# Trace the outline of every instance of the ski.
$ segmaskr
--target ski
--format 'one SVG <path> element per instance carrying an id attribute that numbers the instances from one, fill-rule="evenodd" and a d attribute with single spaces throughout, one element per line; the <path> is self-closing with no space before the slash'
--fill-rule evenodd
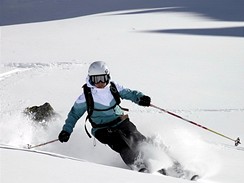
<path id="1" fill-rule="evenodd" d="M 189 170 L 185 170 L 179 162 L 174 162 L 174 163 L 171 167 L 167 168 L 168 169 L 163 168 L 157 171 L 159 173 L 166 176 L 170 176 L 172 177 L 185 179 L 189 180 L 194 181 L 198 180 L 200 177 L 199 175 Z"/>

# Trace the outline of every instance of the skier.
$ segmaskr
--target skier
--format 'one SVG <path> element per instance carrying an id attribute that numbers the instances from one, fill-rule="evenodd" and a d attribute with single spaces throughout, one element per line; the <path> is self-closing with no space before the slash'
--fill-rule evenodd
<path id="1" fill-rule="evenodd" d="M 76 123 L 87 110 L 88 115 L 87 117 L 93 127 L 91 131 L 94 137 L 102 143 L 108 145 L 113 150 L 119 153 L 124 162 L 132 169 L 144 172 L 148 169 L 145 163 L 136 161 L 140 153 L 140 152 L 137 146 L 147 138 L 138 131 L 136 127 L 130 120 L 128 116 L 124 114 L 124 112 L 119 105 L 118 96 L 122 99 L 130 100 L 135 103 L 141 106 L 150 106 L 151 98 L 138 91 L 125 88 L 117 83 L 111 81 L 110 72 L 105 62 L 101 61 L 96 61 L 91 64 L 88 70 L 88 75 L 86 81 L 86 85 L 83 86 L 84 90 L 75 102 L 69 113 L 61 132 L 58 137 L 59 141 L 63 143 L 68 141 Z"/>

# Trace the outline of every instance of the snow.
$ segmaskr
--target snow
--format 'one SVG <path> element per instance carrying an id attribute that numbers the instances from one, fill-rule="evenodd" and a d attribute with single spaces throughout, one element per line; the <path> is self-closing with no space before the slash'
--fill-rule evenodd
<path id="1" fill-rule="evenodd" d="M 93 139 L 89 139 L 84 130 L 85 115 L 80 119 L 68 143 L 63 143 L 56 142 L 29 150 L 26 144 L 37 145 L 57 138 L 68 112 L 76 99 L 82 91 L 81 87 L 85 81 L 89 64 L 96 60 L 104 60 L 109 65 L 112 75 L 112 79 L 130 88 L 139 90 L 150 96 L 153 104 L 193 121 L 234 140 L 238 137 L 243 141 L 244 97 L 244 64 L 243 13 L 242 8 L 244 4 L 242 1 L 200 1 L 198 5 L 194 0 L 183 1 L 177 0 L 163 4 L 138 0 L 133 4 L 111 3 L 108 9 L 100 7 L 97 11 L 91 10 L 80 16 L 65 19 L 49 18 L 54 21 L 35 22 L 36 17 L 24 24 L 8 24 L 1 26 L 0 107 L 0 183 L 24 182 L 28 183 L 37 182 L 110 182 L 124 183 L 137 182 L 153 182 L 182 183 L 190 181 L 154 174 L 144 174 L 129 170 L 116 153 Z M 155 142 L 165 144 L 167 150 L 158 146 L 147 146 L 143 148 L 148 155 L 153 169 L 170 166 L 168 153 L 182 163 L 185 168 L 197 172 L 201 177 L 197 182 L 208 183 L 240 183 L 244 181 L 243 175 L 244 147 L 242 143 L 236 148 L 233 141 L 176 118 L 151 107 L 147 108 L 138 106 L 127 101 L 123 101 L 122 106 L 130 109 L 129 114 L 131 119 L 143 134 L 155 138 Z M 43 104 L 48 101 L 60 115 L 46 126 L 36 124 L 24 116 L 22 112 L 26 107 Z M 48 1 L 40 1 L 44 7 Z M 64 7 L 60 4 L 57 8 Z M 19 19 L 23 18 L 28 12 Z"/>

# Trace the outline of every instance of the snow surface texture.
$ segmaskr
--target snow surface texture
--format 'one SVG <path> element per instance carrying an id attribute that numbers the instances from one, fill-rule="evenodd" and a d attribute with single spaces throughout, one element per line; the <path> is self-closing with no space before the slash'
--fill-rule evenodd
<path id="1" fill-rule="evenodd" d="M 130 88 L 140 90 L 152 97 L 152 103 L 234 139 L 238 137 L 244 140 L 244 82 L 244 55 L 243 22 L 244 13 L 240 9 L 244 3 L 239 1 L 205 1 L 204 5 L 198 4 L 193 0 L 184 2 L 175 0 L 173 4 L 168 2 L 159 6 L 145 4 L 121 6 L 124 11 L 111 12 L 55 21 L 3 26 L 1 28 L 0 99 L 0 183 L 21 182 L 87 182 L 154 182 L 181 183 L 190 181 L 169 177 L 139 173 L 128 170 L 118 155 L 105 146 L 88 138 L 84 130 L 84 116 L 79 120 L 69 142 L 62 144 L 57 142 L 30 150 L 24 149 L 29 144 L 35 145 L 57 138 L 69 110 L 82 90 L 81 86 L 85 81 L 89 64 L 96 60 L 103 60 L 108 63 L 112 74 L 112 79 Z M 172 162 L 169 155 L 181 162 L 185 168 L 199 173 L 201 177 L 197 182 L 210 183 L 243 183 L 244 157 L 244 148 L 242 144 L 234 148 L 234 142 L 154 109 L 136 106 L 130 102 L 123 101 L 122 105 L 130 109 L 129 115 L 131 119 L 142 133 L 154 139 L 155 146 L 143 146 L 143 150 L 147 153 L 153 169 L 170 166 Z M 49 122 L 48 126 L 35 123 L 25 117 L 22 112 L 27 106 L 40 105 L 48 101 L 61 116 L 57 119 Z M 231 13 L 223 13 L 223 11 L 232 9 Z M 115 6 L 110 10 L 117 10 Z"/>

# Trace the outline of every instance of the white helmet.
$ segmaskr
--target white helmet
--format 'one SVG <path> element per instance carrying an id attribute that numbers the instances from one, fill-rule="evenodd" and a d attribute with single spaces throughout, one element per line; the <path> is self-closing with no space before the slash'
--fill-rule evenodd
<path id="1" fill-rule="evenodd" d="M 97 62 L 93 62 L 90 66 L 88 70 L 88 74 L 89 76 L 100 75 L 109 75 L 110 73 L 108 68 L 105 62 L 101 61 L 95 61 Z"/>
<path id="2" fill-rule="evenodd" d="M 104 83 L 108 84 L 110 79 L 110 73 L 108 68 L 105 62 L 101 61 L 95 61 L 97 62 L 93 62 L 90 66 L 88 70 L 89 82 L 93 85 L 94 85 L 100 82 L 104 82 Z"/>

